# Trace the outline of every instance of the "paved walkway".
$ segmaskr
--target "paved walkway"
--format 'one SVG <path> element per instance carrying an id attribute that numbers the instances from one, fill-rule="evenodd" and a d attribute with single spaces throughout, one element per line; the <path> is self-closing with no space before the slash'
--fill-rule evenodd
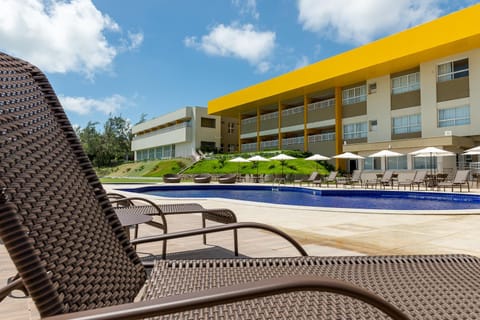
<path id="1" fill-rule="evenodd" d="M 343 255 L 438 254 L 445 254 L 459 253 L 480 256 L 480 243 L 478 235 L 480 228 L 480 215 L 470 214 L 464 215 L 444 213 L 440 215 L 432 214 L 389 214 L 349 212 L 291 206 L 285 206 L 220 199 L 161 199 L 154 197 L 148 197 L 162 203 L 197 202 L 208 208 L 226 207 L 232 209 L 236 214 L 239 221 L 254 221 L 273 225 L 285 231 L 302 243 L 309 254 L 318 256 Z M 271 256 L 292 256 L 297 255 L 296 251 L 286 242 L 263 231 L 249 230 L 241 230 L 239 234 L 241 253 L 250 257 Z M 37 319 L 38 315 L 30 299 L 15 299 L 7 298 L 0 306 L 0 319 Z M 192 215 L 168 216 L 169 227 L 171 231 L 182 230 L 201 227 L 200 214 Z M 169 241 L 169 252 L 204 248 L 200 236 L 187 239 Z M 4 282 L 6 278 L 14 274 L 15 270 L 3 245 L 0 245 L 0 281 Z M 209 235 L 208 240 L 211 248 L 217 246 L 231 250 L 233 246 L 231 231 L 215 235 Z M 158 246 L 147 245 L 137 248 L 141 252 L 157 253 Z M 147 226 L 142 226 L 141 235 L 156 234 L 157 230 Z M 105 185 L 106 190 L 111 191 L 124 186 L 116 185 Z M 475 188 L 472 192 L 480 192 Z"/>

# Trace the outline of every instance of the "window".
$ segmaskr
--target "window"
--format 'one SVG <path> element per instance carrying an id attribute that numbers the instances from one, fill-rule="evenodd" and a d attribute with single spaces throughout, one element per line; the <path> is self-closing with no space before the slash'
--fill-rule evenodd
<path id="1" fill-rule="evenodd" d="M 361 102 L 366 101 L 366 87 L 367 86 L 363 85 L 362 86 L 354 87 L 355 88 L 344 89 L 342 93 L 342 101 L 343 105 L 346 105 L 353 104 Z"/>
<path id="2" fill-rule="evenodd" d="M 404 156 L 392 157 L 387 157 L 387 167 L 389 170 L 398 169 L 396 170 L 403 169 L 407 169 L 407 155 L 402 155 Z"/>
<path id="3" fill-rule="evenodd" d="M 228 144 L 228 152 L 235 152 L 236 150 L 236 144 Z"/>
<path id="4" fill-rule="evenodd" d="M 465 105 L 467 106 L 462 106 L 453 108 L 443 109 L 438 110 L 438 127 L 445 127 L 465 125 L 470 124 L 470 109 L 469 105 Z"/>
<path id="5" fill-rule="evenodd" d="M 208 118 L 202 117 L 201 120 L 201 127 L 210 128 L 215 128 L 216 126 L 216 119 L 212 118 Z"/>
<path id="6" fill-rule="evenodd" d="M 359 139 L 368 137 L 367 136 L 367 122 L 359 122 L 361 123 L 357 123 L 344 125 L 343 129 L 344 133 L 344 140 Z"/>
<path id="7" fill-rule="evenodd" d="M 200 148 L 202 151 L 207 152 L 211 152 L 215 151 L 216 147 L 216 146 L 215 142 L 205 141 L 201 141 Z"/>
<path id="8" fill-rule="evenodd" d="M 468 59 L 464 59 L 460 60 L 454 61 L 438 65 L 437 75 L 438 79 L 437 78 L 438 82 L 442 82 L 456 79 L 469 76 L 469 64 Z"/>
<path id="9" fill-rule="evenodd" d="M 414 169 L 437 169 L 437 164 L 436 157 L 413 157 L 413 161 Z"/>
<path id="10" fill-rule="evenodd" d="M 231 122 L 228 122 L 227 131 L 228 134 L 232 134 L 235 133 L 235 123 Z"/>
<path id="11" fill-rule="evenodd" d="M 415 115 L 410 115 L 398 117 L 394 117 L 392 120 L 392 133 L 395 134 L 402 134 L 416 132 L 420 132 L 421 130 L 421 114 L 413 114 Z"/>
<path id="12" fill-rule="evenodd" d="M 420 73 L 418 72 L 400 76 L 392 78 L 391 80 L 392 84 L 392 94 L 397 94 L 418 90 L 420 89 Z"/>
<path id="13" fill-rule="evenodd" d="M 369 83 L 369 88 L 368 93 L 371 94 L 376 93 L 377 88 L 377 84 L 375 83 L 371 83 L 370 85 Z"/>
<path id="14" fill-rule="evenodd" d="M 377 131 L 378 125 L 378 121 L 376 120 L 370 120 L 369 122 L 370 132 L 374 132 Z"/>

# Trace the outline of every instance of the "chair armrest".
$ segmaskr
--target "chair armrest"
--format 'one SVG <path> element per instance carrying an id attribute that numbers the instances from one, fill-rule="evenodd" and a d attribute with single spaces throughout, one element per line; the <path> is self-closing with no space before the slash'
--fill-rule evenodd
<path id="1" fill-rule="evenodd" d="M 202 291 L 139 302 L 130 303 L 116 306 L 49 317 L 43 320 L 86 319 L 141 319 L 148 317 L 163 315 L 240 301 L 283 293 L 302 291 L 313 291 L 328 292 L 348 296 L 360 300 L 377 308 L 396 320 L 404 320 L 409 319 L 404 313 L 380 297 L 366 290 L 343 281 L 313 276 L 288 276 L 290 277 L 275 278 L 225 287 L 215 288 Z"/>
<path id="2" fill-rule="evenodd" d="M 138 238 L 129 241 L 133 244 L 139 244 L 159 241 L 182 238 L 186 237 L 199 235 L 231 230 L 246 229 L 244 228 L 260 229 L 268 231 L 278 235 L 286 240 L 292 244 L 298 251 L 302 256 L 309 256 L 300 244 L 288 234 L 276 228 L 269 225 L 259 223 L 251 222 L 240 222 L 229 224 L 214 226 L 198 229 L 189 230 L 170 233 Z"/>
<path id="3" fill-rule="evenodd" d="M 21 278 L 16 278 L 15 280 L 9 281 L 7 285 L 1 288 L 0 289 L 0 302 L 2 301 L 15 290 L 22 290 L 27 297 L 28 294 Z"/>

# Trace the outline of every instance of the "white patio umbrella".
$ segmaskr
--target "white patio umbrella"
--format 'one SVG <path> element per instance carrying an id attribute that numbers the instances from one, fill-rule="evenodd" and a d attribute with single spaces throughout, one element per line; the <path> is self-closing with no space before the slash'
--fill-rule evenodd
<path id="1" fill-rule="evenodd" d="M 352 159 L 356 160 L 361 159 L 365 159 L 364 157 L 359 155 L 348 152 L 347 152 L 334 156 L 333 157 L 333 158 L 344 159 Z"/>
<path id="2" fill-rule="evenodd" d="M 281 162 L 282 172 L 282 177 L 283 177 L 285 161 L 287 160 L 291 160 L 296 159 L 295 157 L 291 156 L 281 153 L 275 156 L 270 158 L 270 160 L 279 160 Z"/>
<path id="3" fill-rule="evenodd" d="M 256 156 L 253 156 L 247 159 L 247 160 L 251 162 L 255 162 L 257 166 L 257 177 L 258 175 L 258 162 L 270 161 L 270 160 L 259 155 L 254 155 Z"/>
<path id="4" fill-rule="evenodd" d="M 250 162 L 250 161 L 242 157 L 238 157 L 234 158 L 227 161 L 232 162 L 238 163 L 237 170 L 237 176 L 239 173 L 240 163 L 245 163 Z"/>
<path id="5" fill-rule="evenodd" d="M 433 159 L 439 156 L 453 156 L 456 154 L 455 153 L 442 149 L 434 147 L 428 147 L 409 153 L 412 155 L 416 157 L 429 157 L 430 159 L 430 171 L 434 173 L 433 166 Z"/>
<path id="6" fill-rule="evenodd" d="M 311 161 L 315 161 L 329 160 L 330 158 L 319 154 L 315 154 L 311 156 L 304 159 L 305 160 Z M 318 163 L 316 162 L 316 171 L 318 171 Z"/>
<path id="7" fill-rule="evenodd" d="M 468 153 L 469 155 L 470 153 L 471 152 L 480 152 L 480 146 L 477 146 L 466 150 L 464 154 Z M 479 153 L 475 153 L 477 154 Z"/>
<path id="8" fill-rule="evenodd" d="M 334 156 L 333 157 L 333 158 L 342 159 L 347 159 L 356 160 L 357 164 L 356 165 L 358 168 L 358 159 L 365 159 L 364 157 L 359 155 L 348 152 L 347 152 Z"/>
<path id="9" fill-rule="evenodd" d="M 388 165 L 387 160 L 386 158 L 391 157 L 395 157 L 402 156 L 403 154 L 389 150 L 382 150 L 373 154 L 369 155 L 369 157 L 377 157 L 384 158 L 385 163 L 385 167 L 386 171 L 388 169 Z"/>

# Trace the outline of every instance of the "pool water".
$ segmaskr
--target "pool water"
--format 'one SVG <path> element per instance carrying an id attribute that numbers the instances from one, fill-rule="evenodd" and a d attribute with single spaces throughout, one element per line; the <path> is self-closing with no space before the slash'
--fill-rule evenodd
<path id="1" fill-rule="evenodd" d="M 329 189 L 315 190 L 308 188 L 260 186 L 220 185 L 182 185 L 178 186 L 154 186 L 122 190 L 127 191 L 172 198 L 221 198 L 290 205 L 337 208 L 373 209 L 396 210 L 453 210 L 480 209 L 480 195 L 470 194 L 460 194 L 437 192 L 420 192 L 377 190 L 349 190 Z"/>

